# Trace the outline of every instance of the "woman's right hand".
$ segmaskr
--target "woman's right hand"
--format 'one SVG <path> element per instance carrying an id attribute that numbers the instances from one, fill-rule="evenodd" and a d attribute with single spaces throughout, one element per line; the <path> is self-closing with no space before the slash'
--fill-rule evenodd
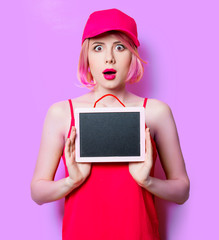
<path id="1" fill-rule="evenodd" d="M 75 145 L 76 129 L 73 125 L 72 127 L 69 139 L 68 137 L 65 144 L 65 149 L 64 154 L 65 152 L 66 165 L 68 170 L 69 176 L 69 180 L 73 183 L 79 186 L 80 185 L 84 182 L 87 177 L 89 176 L 91 168 L 91 163 L 79 163 L 75 161 Z"/>

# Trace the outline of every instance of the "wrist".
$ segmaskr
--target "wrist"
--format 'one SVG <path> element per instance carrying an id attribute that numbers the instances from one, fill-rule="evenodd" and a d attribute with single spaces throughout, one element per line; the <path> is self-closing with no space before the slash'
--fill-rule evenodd
<path id="1" fill-rule="evenodd" d="M 65 182 L 68 187 L 73 187 L 75 185 L 75 181 L 68 176 L 68 177 L 65 178 Z"/>
<path id="2" fill-rule="evenodd" d="M 141 186 L 146 189 L 147 189 L 151 186 L 152 182 L 152 179 L 149 175 L 148 178 L 139 184 Z"/>
<path id="3" fill-rule="evenodd" d="M 82 181 L 76 181 L 72 179 L 72 178 L 68 176 L 68 177 L 65 178 L 66 185 L 70 188 L 73 189 L 79 186 L 80 184 L 81 186 Z"/>

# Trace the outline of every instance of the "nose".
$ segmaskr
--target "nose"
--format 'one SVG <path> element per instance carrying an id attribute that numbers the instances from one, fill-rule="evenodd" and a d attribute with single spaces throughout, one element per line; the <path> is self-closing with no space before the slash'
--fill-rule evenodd
<path id="1" fill-rule="evenodd" d="M 111 63 L 109 64 L 115 63 L 115 58 L 112 50 L 110 49 L 106 52 L 105 61 L 107 63 Z"/>

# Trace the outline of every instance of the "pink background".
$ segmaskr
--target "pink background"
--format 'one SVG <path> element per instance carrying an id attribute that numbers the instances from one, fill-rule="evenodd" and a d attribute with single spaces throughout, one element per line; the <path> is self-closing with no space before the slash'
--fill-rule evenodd
<path id="1" fill-rule="evenodd" d="M 2 150 L 0 171 L 1 195 L 1 228 L 0 239 L 51 240 L 61 239 L 61 233 L 64 199 L 59 201 L 39 206 L 31 200 L 30 189 L 30 184 L 39 148 L 44 118 L 49 107 L 55 102 L 77 97 L 89 90 L 77 87 L 78 82 L 76 74 L 83 28 L 90 12 L 98 10 L 115 7 L 132 16 L 137 21 L 140 44 L 139 52 L 142 58 L 150 62 L 145 68 L 145 74 L 140 83 L 132 86 L 131 91 L 143 97 L 156 98 L 167 103 L 171 107 L 177 126 L 181 145 L 191 183 L 191 192 L 190 199 L 183 205 L 177 205 L 157 199 L 156 204 L 160 221 L 160 231 L 163 240 L 198 240 L 215 239 L 218 234 L 218 159 L 218 82 L 219 78 L 218 69 L 219 60 L 218 7 L 217 1 L 210 0 L 206 1 L 190 0 L 178 1 L 172 0 L 158 1 L 138 0 L 128 2 L 124 0 L 111 0 L 109 4 L 101 0 L 86 1 L 54 0 L 23 0 L 4 2 L 0 8 L 0 22 L 1 36 L 0 40 L 1 116 L 1 146 Z M 64 177 L 64 168 L 61 160 L 56 179 Z M 161 168 L 157 166 L 157 176 L 164 177 Z"/>

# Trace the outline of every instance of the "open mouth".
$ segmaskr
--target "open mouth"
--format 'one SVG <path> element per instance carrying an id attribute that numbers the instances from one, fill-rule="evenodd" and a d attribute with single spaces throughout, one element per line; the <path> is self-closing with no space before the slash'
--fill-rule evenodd
<path id="1" fill-rule="evenodd" d="M 104 78 L 108 80 L 112 80 L 116 78 L 116 71 L 105 71 L 104 73 L 103 71 L 104 77 Z"/>
<path id="2" fill-rule="evenodd" d="M 103 74 L 112 75 L 110 74 L 115 74 L 117 72 L 111 71 L 106 71 L 108 72 L 103 72 Z"/>

